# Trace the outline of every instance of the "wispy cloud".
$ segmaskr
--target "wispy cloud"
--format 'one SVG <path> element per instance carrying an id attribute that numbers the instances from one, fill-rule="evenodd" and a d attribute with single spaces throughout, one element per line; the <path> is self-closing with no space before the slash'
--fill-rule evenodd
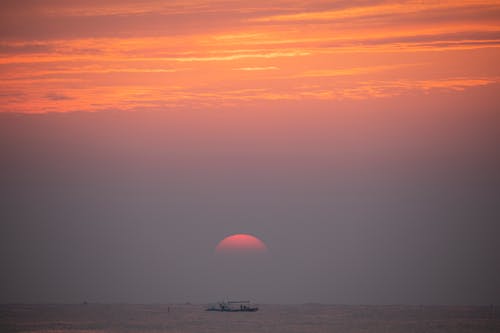
<path id="1" fill-rule="evenodd" d="M 278 70 L 279 68 L 275 66 L 267 66 L 263 67 L 246 67 L 234 68 L 234 70 L 247 71 L 265 71 L 274 70 Z"/>
<path id="2" fill-rule="evenodd" d="M 52 92 L 45 95 L 45 99 L 46 98 L 50 100 L 56 101 L 69 100 L 73 99 L 73 98 L 67 95 L 59 93 Z"/>
<path id="3" fill-rule="evenodd" d="M 412 67 L 422 65 L 417 63 L 418 64 L 399 64 L 387 65 L 371 66 L 359 67 L 341 68 L 331 69 L 309 70 L 296 75 L 293 77 L 300 78 L 328 77 L 350 76 L 357 75 L 368 74 L 391 70 L 394 70 L 407 67 Z"/>
<path id="4" fill-rule="evenodd" d="M 253 21 L 262 22 L 279 22 L 302 21 L 329 21 L 339 19 L 348 19 L 378 16 L 399 15 L 433 11 L 445 9 L 446 10 L 451 10 L 459 8 L 468 8 L 475 9 L 478 7 L 486 7 L 489 9 L 499 9 L 500 5 L 497 1 L 491 0 L 439 1 L 420 1 L 410 0 L 412 1 L 394 2 L 385 2 L 373 5 L 369 4 L 363 6 L 359 6 L 354 3 L 352 7 L 338 9 L 287 14 L 281 15 L 275 15 L 250 19 Z"/>

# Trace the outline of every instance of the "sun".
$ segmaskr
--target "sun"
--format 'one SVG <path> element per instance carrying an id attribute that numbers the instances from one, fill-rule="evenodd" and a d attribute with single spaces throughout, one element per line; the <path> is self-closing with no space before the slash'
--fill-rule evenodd
<path id="1" fill-rule="evenodd" d="M 248 234 L 234 234 L 225 238 L 219 242 L 215 249 L 216 254 L 252 254 L 267 253 L 267 247 L 263 241 L 252 235 Z"/>

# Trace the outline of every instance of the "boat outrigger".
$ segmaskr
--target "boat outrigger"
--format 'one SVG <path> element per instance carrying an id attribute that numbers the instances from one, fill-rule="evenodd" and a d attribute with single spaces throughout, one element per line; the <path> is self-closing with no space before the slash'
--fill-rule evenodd
<path id="1" fill-rule="evenodd" d="M 258 311 L 258 307 L 254 306 L 249 302 L 251 301 L 223 301 L 216 304 L 213 304 L 209 306 L 206 310 L 207 311 L 230 312 L 254 312 Z"/>

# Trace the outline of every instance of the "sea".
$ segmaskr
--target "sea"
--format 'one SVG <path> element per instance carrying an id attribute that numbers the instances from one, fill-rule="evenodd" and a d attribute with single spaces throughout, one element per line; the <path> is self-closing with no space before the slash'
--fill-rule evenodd
<path id="1" fill-rule="evenodd" d="M 437 332 L 459 333 L 464 332 L 500 332 L 500 307 L 491 305 L 487 306 L 440 306 L 376 305 L 337 305 L 315 304 L 286 305 L 268 304 L 259 305 L 259 312 L 205 312 L 206 304 L 90 304 L 81 304 L 39 304 L 35 305 L 15 304 L 0 305 L 0 332 L 59 333 L 63 332 L 80 333 L 123 332 L 230 332 L 284 332 L 288 333 L 329 332 L 382 332 L 386 333 Z"/>

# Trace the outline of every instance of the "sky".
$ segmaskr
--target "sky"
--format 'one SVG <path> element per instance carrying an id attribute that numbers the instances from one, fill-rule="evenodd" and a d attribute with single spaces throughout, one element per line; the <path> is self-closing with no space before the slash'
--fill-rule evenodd
<path id="1" fill-rule="evenodd" d="M 0 3 L 0 265 L 0 301 L 33 303 L 112 302 L 209 302 L 228 297 L 245 297 L 261 303 L 408 304 L 500 304 L 500 201 L 500 3 L 496 1 L 152 1 L 10 0 Z M 264 241 L 269 251 L 258 258 L 219 258 L 213 253 L 219 241 L 234 233 L 249 233 Z"/>

